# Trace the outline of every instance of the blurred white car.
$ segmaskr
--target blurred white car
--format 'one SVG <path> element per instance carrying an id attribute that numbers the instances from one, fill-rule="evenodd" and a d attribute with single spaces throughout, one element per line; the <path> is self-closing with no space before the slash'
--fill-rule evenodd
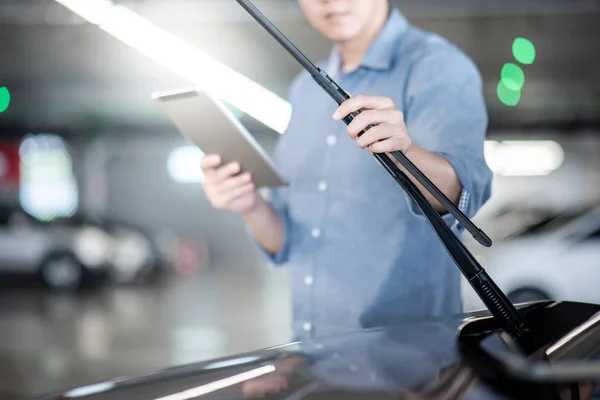
<path id="1" fill-rule="evenodd" d="M 148 276 L 157 268 L 157 264 L 162 261 L 149 236 L 140 228 L 110 218 L 80 213 L 68 218 L 62 218 L 56 221 L 70 226 L 88 226 L 101 230 L 110 237 L 110 244 L 106 254 L 107 261 L 110 267 L 109 274 L 112 281 L 119 283 L 130 283 Z"/>
<path id="2" fill-rule="evenodd" d="M 88 283 L 96 283 L 97 279 L 106 276 L 110 269 L 110 255 L 114 239 L 104 231 L 95 227 L 82 225 L 72 226 L 54 222 L 40 222 L 17 207 L 9 206 L 0 206 L 0 273 L 23 275 L 37 275 L 49 289 L 73 292 Z"/>
<path id="3" fill-rule="evenodd" d="M 114 282 L 127 283 L 149 277 L 159 269 L 164 269 L 164 257 L 156 249 L 150 238 L 141 230 L 116 221 L 79 215 L 66 218 L 58 218 L 48 222 L 40 221 L 25 212 L 17 205 L 0 205 L 0 273 L 22 275 L 38 275 L 47 287 L 54 290 L 73 291 L 92 283 L 97 283 L 107 278 Z"/>
<path id="4" fill-rule="evenodd" d="M 600 303 L 600 206 L 572 213 L 549 215 L 539 221 L 524 228 L 485 250 L 477 249 L 474 252 L 482 265 L 514 303 L 544 299 L 577 301 L 596 303 Z M 485 307 L 468 284 L 463 279 L 463 301 L 465 310 L 472 310 Z"/>

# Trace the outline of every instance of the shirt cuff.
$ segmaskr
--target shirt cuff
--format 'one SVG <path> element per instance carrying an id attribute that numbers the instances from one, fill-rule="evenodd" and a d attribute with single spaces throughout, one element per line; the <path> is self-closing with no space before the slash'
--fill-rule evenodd
<path id="1" fill-rule="evenodd" d="M 454 158 L 442 153 L 435 153 L 445 158 L 454 168 L 463 188 L 459 200 L 458 208 L 463 214 L 467 215 L 471 194 L 468 188 L 467 174 L 463 167 L 462 163 L 458 162 Z M 442 219 L 458 234 L 464 231 L 464 227 L 456 219 L 451 213 L 448 212 L 442 216 Z M 412 215 L 419 219 L 426 220 L 426 219 L 423 213 L 417 205 L 406 192 L 405 197 L 409 211 Z"/>
<path id="2" fill-rule="evenodd" d="M 448 212 L 441 217 L 457 234 L 464 232 L 464 227 L 459 222 L 451 213 Z M 424 220 L 427 220 L 423 213 L 414 201 L 410 197 L 408 194 L 404 194 L 406 199 L 410 213 L 417 218 Z M 463 188 L 460 198 L 458 208 L 462 212 L 466 215 L 470 198 L 470 192 Z"/>
<path id="3" fill-rule="evenodd" d="M 467 213 L 470 197 L 471 195 L 469 191 L 465 189 L 463 189 L 461 195 L 458 206 L 458 208 L 462 213 L 466 215 Z M 464 226 L 457 220 L 456 220 L 452 228 L 459 232 L 465 231 L 464 230 Z"/>
<path id="4" fill-rule="evenodd" d="M 272 254 L 265 250 L 254 238 L 254 237 L 248 229 L 247 231 L 252 241 L 262 257 L 272 264 L 278 266 L 286 263 L 288 259 L 289 253 L 290 242 L 291 224 L 285 212 L 275 209 L 281 220 L 283 225 L 283 242 L 282 247 L 277 254 Z"/>

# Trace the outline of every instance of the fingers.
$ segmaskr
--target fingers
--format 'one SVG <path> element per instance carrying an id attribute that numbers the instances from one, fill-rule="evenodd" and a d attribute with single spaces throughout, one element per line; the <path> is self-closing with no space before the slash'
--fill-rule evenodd
<path id="1" fill-rule="evenodd" d="M 357 139 L 357 144 L 360 148 L 365 149 L 373 153 L 380 153 L 398 151 L 406 152 L 412 143 L 405 126 L 391 125 L 377 125 L 365 132 L 361 137 Z"/>
<path id="2" fill-rule="evenodd" d="M 367 149 L 373 153 L 383 153 L 397 151 L 407 152 L 412 143 L 408 135 L 403 113 L 395 107 L 393 100 L 387 97 L 366 95 L 359 95 L 343 102 L 333 115 L 335 120 L 340 120 L 355 112 L 360 111 L 348 126 L 347 131 L 350 138 L 357 139 L 357 143 L 360 148 Z M 370 127 L 368 131 L 364 130 Z"/>
<path id="3" fill-rule="evenodd" d="M 386 125 L 381 125 L 379 126 L 375 126 L 370 129 L 364 133 L 361 137 L 357 139 L 356 143 L 361 149 L 365 149 L 371 145 L 382 140 L 390 138 L 394 135 L 393 127 Z"/>
<path id="4" fill-rule="evenodd" d="M 202 170 L 205 176 L 205 182 L 209 185 L 214 185 L 219 184 L 231 178 L 240 172 L 241 172 L 241 167 L 239 163 L 235 162 L 221 166 L 221 163 L 219 156 L 209 158 L 205 157 L 202 161 Z"/>
<path id="5" fill-rule="evenodd" d="M 232 177 L 221 182 L 218 186 L 218 192 L 227 192 L 252 182 L 252 178 L 250 173 L 245 173 L 238 176 Z"/>
<path id="6" fill-rule="evenodd" d="M 202 170 L 205 175 L 206 179 L 212 182 L 221 182 L 226 180 L 235 175 L 241 171 L 241 166 L 235 162 L 231 163 L 221 166 L 222 160 L 220 155 L 211 154 L 206 156 L 202 158 L 201 166 Z"/>
<path id="7" fill-rule="evenodd" d="M 222 198 L 223 202 L 226 204 L 233 200 L 237 198 L 245 195 L 255 190 L 255 185 L 252 183 L 248 183 L 241 186 L 239 186 L 228 191 L 223 193 Z"/>
<path id="8" fill-rule="evenodd" d="M 242 170 L 240 164 L 236 162 L 223 165 L 222 158 L 218 155 L 211 154 L 203 157 L 201 165 L 205 178 L 203 184 L 203 188 L 207 197 L 214 207 L 222 210 L 226 210 L 232 202 L 255 191 L 255 186 L 250 173 L 239 174 Z"/>
<path id="9" fill-rule="evenodd" d="M 210 197 L 212 205 L 217 209 L 223 210 L 227 210 L 229 208 L 229 204 L 235 200 L 251 193 L 255 190 L 255 185 L 252 183 L 248 183 L 230 190 L 228 191 L 224 191 L 214 194 Z"/>
<path id="10" fill-rule="evenodd" d="M 363 109 L 394 109 L 395 105 L 391 99 L 386 97 L 365 95 L 359 95 L 343 102 L 332 117 L 336 120 L 340 120 L 344 118 L 348 115 L 356 111 L 359 111 Z"/>
<path id="11" fill-rule="evenodd" d="M 210 182 L 213 180 L 215 180 L 217 168 L 221 165 L 222 161 L 221 156 L 216 154 L 211 154 L 203 157 L 201 163 L 201 169 L 205 177 L 206 182 Z"/>
<path id="12" fill-rule="evenodd" d="M 406 153 L 412 144 L 412 142 L 405 129 L 394 125 L 379 125 L 370 129 L 357 140 L 357 144 L 360 148 L 365 149 L 373 153 L 384 153 L 396 151 L 401 151 Z"/>
<path id="13" fill-rule="evenodd" d="M 356 139 L 360 133 L 366 129 L 370 125 L 390 124 L 404 126 L 404 117 L 402 111 L 395 109 L 390 109 L 382 110 L 376 109 L 378 110 L 369 110 L 361 112 L 348 126 L 347 132 L 352 139 Z"/>
<path id="14" fill-rule="evenodd" d="M 232 177 L 237 174 L 241 171 L 241 165 L 235 161 L 217 169 L 214 176 L 215 181 L 222 182 Z"/>
<path id="15" fill-rule="evenodd" d="M 391 137 L 382 141 L 373 143 L 366 148 L 372 153 L 387 153 L 395 151 L 400 151 L 404 153 L 408 151 L 412 144 L 410 137 L 406 136 L 394 136 L 396 137 Z"/>
<path id="16" fill-rule="evenodd" d="M 201 167 L 202 169 L 205 173 L 210 170 L 219 167 L 222 161 L 220 155 L 214 154 L 208 154 L 210 155 L 205 155 L 202 159 L 201 163 Z"/>

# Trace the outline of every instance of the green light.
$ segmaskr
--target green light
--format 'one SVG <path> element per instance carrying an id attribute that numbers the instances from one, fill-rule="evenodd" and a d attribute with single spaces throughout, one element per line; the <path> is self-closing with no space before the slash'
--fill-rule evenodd
<path id="1" fill-rule="evenodd" d="M 502 103 L 508 106 L 516 106 L 520 102 L 521 94 L 521 90 L 513 90 L 505 85 L 504 80 L 501 80 L 498 85 L 497 89 L 497 93 L 499 98 Z"/>
<path id="2" fill-rule="evenodd" d="M 10 93 L 6 87 L 0 87 L 0 113 L 1 113 L 7 110 L 10 104 Z"/>
<path id="3" fill-rule="evenodd" d="M 523 38 L 516 38 L 513 43 L 512 49 L 515 59 L 521 63 L 527 65 L 533 63 L 536 57 L 536 51 L 535 47 L 531 41 L 527 39 Z"/>
<path id="4" fill-rule="evenodd" d="M 525 83 L 525 75 L 523 70 L 517 65 L 513 63 L 506 63 L 503 67 L 501 71 L 501 79 L 505 86 L 513 91 L 520 91 Z"/>

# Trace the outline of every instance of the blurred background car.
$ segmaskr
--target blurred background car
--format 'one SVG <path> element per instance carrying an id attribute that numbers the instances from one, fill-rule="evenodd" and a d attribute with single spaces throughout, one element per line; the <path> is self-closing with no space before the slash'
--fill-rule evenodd
<path id="1" fill-rule="evenodd" d="M 516 303 L 540 300 L 566 300 L 596 303 L 600 302 L 600 274 L 598 270 L 600 263 L 600 206 L 590 206 L 576 210 L 571 210 L 564 212 L 544 212 L 538 209 L 518 212 L 520 216 L 521 226 L 488 249 L 478 251 L 480 261 L 496 282 L 508 295 L 511 300 Z M 483 304 L 472 291 L 465 290 L 464 302 L 467 309 L 484 308 Z M 537 215 L 538 219 L 527 219 L 526 215 Z M 507 218 L 507 213 L 501 213 L 502 218 Z"/>
<path id="2" fill-rule="evenodd" d="M 58 291 L 75 291 L 87 284 L 97 283 L 109 274 L 114 237 L 98 227 L 81 224 L 66 224 L 58 221 L 48 222 L 39 221 L 25 212 L 18 206 L 0 205 L 0 272 L 24 275 L 38 275 L 47 288 Z"/>
<path id="3" fill-rule="evenodd" d="M 84 287 L 99 284 L 107 279 L 115 283 L 130 283 L 154 281 L 164 276 L 172 265 L 176 243 L 174 238 L 170 238 L 166 232 L 153 238 L 150 234 L 137 227 L 109 219 L 79 214 L 66 218 L 57 218 L 50 221 L 41 221 L 30 215 L 17 205 L 0 205 L 0 273 L 20 275 L 38 275 L 46 287 L 58 291 L 75 291 Z"/>
<path id="4" fill-rule="evenodd" d="M 159 278 L 170 270 L 177 244 L 175 236 L 166 229 L 156 232 L 146 230 L 141 227 L 113 218 L 90 214 L 77 213 L 68 217 L 58 218 L 54 221 L 74 226 L 81 225 L 92 226 L 104 231 L 111 237 L 112 245 L 109 253 L 110 265 L 110 276 L 115 283 L 131 283 L 149 281 Z"/>

